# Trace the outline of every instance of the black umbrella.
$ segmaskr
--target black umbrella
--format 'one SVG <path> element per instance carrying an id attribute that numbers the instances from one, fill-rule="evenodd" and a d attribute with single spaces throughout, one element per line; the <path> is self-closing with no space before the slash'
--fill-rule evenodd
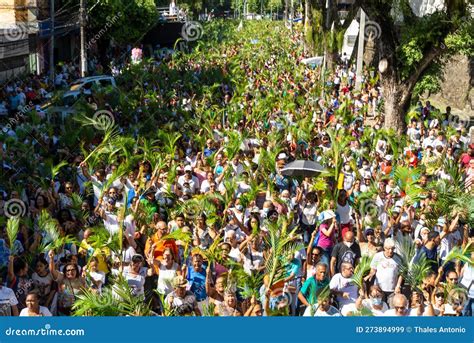
<path id="1" fill-rule="evenodd" d="M 289 163 L 281 170 L 281 174 L 287 176 L 303 176 L 308 177 L 315 176 L 324 171 L 324 169 L 319 163 L 309 160 L 296 160 L 290 163 Z"/>

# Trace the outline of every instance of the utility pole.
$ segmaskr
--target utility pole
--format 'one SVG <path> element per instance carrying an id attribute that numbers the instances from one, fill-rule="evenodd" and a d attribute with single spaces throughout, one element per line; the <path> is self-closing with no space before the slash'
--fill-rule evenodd
<path id="1" fill-rule="evenodd" d="M 54 50 L 55 36 L 54 38 L 55 32 L 55 27 L 54 29 L 55 23 L 55 6 L 54 1 L 56 0 L 50 0 L 50 15 L 51 27 L 49 47 L 49 76 L 54 86 L 55 69 L 54 58 Z"/>
<path id="2" fill-rule="evenodd" d="M 290 15 L 291 25 L 290 23 L 291 32 L 293 32 L 293 28 L 294 12 L 294 5 L 293 0 L 291 0 L 290 6 L 291 16 Z"/>
<path id="3" fill-rule="evenodd" d="M 86 39 L 86 35 L 85 31 L 86 21 L 86 0 L 80 0 L 80 40 L 81 48 L 80 59 L 80 63 L 81 77 L 85 77 L 87 72 L 87 62 Z"/>
<path id="4" fill-rule="evenodd" d="M 362 8 L 360 10 L 359 37 L 358 42 L 357 61 L 356 68 L 357 66 L 356 75 L 356 80 L 355 89 L 360 92 L 362 80 L 363 66 L 364 43 L 365 39 L 365 25 L 366 15 Z"/>

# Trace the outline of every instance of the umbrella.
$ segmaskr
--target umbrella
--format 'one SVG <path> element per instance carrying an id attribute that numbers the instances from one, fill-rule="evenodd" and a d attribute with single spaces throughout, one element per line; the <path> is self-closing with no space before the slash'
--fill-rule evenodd
<path id="1" fill-rule="evenodd" d="M 322 166 L 318 163 L 310 160 L 297 160 L 287 164 L 281 171 L 281 174 L 287 176 L 314 176 L 320 173 L 324 170 Z"/>
<path id="2" fill-rule="evenodd" d="M 321 56 L 316 56 L 314 57 L 306 58 L 300 61 L 304 64 L 312 66 L 314 69 L 314 67 L 322 65 L 323 61 L 323 57 Z"/>

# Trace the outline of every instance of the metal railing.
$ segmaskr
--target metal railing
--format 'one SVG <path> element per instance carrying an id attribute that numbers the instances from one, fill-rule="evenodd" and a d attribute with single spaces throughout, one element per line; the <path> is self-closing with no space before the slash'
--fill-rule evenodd
<path id="1" fill-rule="evenodd" d="M 172 22 L 182 22 L 186 21 L 186 16 L 182 14 L 180 14 L 180 10 L 177 6 L 175 10 L 177 14 L 170 14 L 170 8 L 168 7 L 157 7 L 157 10 L 161 19 L 165 21 Z"/>

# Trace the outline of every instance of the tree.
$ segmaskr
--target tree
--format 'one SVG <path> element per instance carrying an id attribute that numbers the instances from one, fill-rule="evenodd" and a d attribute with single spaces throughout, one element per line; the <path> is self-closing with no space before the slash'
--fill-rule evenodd
<path id="1" fill-rule="evenodd" d="M 102 0 L 97 3 L 89 2 L 90 10 L 89 8 L 88 29 L 91 35 L 95 35 L 103 42 L 114 41 L 118 44 L 126 44 L 138 42 L 150 29 L 158 20 L 158 15 L 156 6 L 154 0 Z"/>
<path id="2" fill-rule="evenodd" d="M 305 0 L 305 51 L 318 55 L 325 54 L 326 62 L 329 69 L 333 69 L 332 68 L 339 52 L 342 48 L 344 34 L 357 13 L 358 7 L 352 6 L 348 14 L 343 22 L 339 19 L 337 1 L 335 0 L 329 0 L 328 2 L 321 0 Z"/>
<path id="3" fill-rule="evenodd" d="M 378 38 L 376 44 L 380 60 L 384 60 L 386 67 L 381 71 L 381 82 L 384 101 L 385 127 L 394 129 L 398 132 L 403 132 L 406 126 L 405 115 L 410 105 L 414 88 L 429 67 L 441 57 L 451 53 L 458 49 L 465 53 L 472 53 L 473 29 L 472 19 L 468 7 L 468 1 L 460 0 L 445 0 L 444 8 L 427 15 L 418 17 L 413 11 L 408 0 L 390 1 L 370 0 L 358 1 L 355 6 L 361 6 L 367 14 L 369 19 L 376 24 Z"/>

